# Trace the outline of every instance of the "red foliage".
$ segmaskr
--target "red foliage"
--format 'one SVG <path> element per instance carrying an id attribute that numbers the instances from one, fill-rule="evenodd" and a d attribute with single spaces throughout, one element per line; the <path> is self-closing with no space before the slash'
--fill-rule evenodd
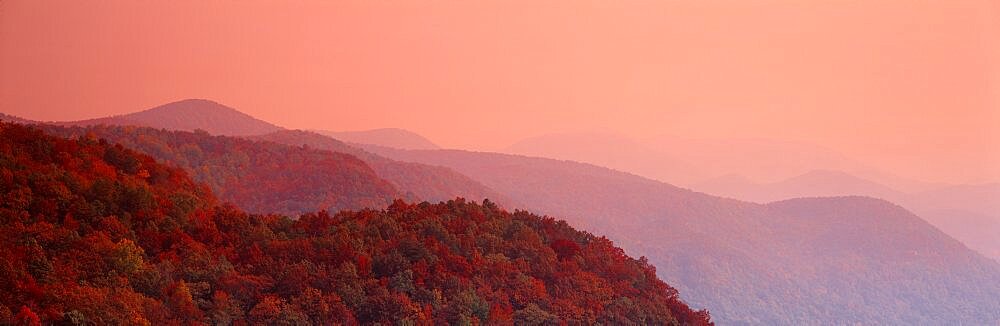
<path id="1" fill-rule="evenodd" d="M 339 324 L 412 322 L 418 324 L 458 323 L 485 324 L 561 323 L 576 324 L 708 324 L 708 313 L 692 311 L 677 298 L 676 291 L 656 278 L 651 265 L 628 257 L 608 241 L 526 212 L 509 213 L 488 202 L 481 205 L 460 199 L 438 204 L 397 202 L 386 209 L 307 214 L 298 220 L 278 215 L 250 215 L 231 207 L 217 205 L 210 192 L 187 178 L 184 171 L 163 166 L 125 148 L 88 139 L 68 140 L 47 136 L 34 129 L 0 123 L 0 175 L 12 182 L 0 184 L 0 308 L 25 305 L 12 320 L 26 324 Z M 113 175 L 85 167 L 103 164 L 116 167 Z"/>
<path id="2" fill-rule="evenodd" d="M 556 253 L 559 259 L 567 259 L 572 257 L 580 251 L 580 247 L 574 241 L 565 239 L 559 239 L 552 242 L 550 246 Z"/>
<path id="3" fill-rule="evenodd" d="M 13 325 L 24 326 L 40 326 L 41 324 L 39 317 L 26 306 L 22 306 L 17 314 L 14 319 Z"/>

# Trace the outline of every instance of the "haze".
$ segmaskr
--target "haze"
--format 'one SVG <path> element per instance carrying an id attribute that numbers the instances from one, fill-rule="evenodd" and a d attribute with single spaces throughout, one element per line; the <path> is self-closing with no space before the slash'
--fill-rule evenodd
<path id="1" fill-rule="evenodd" d="M 257 2 L 7 1 L 0 2 L 0 109 L 32 120 L 73 120 L 133 112 L 183 98 L 206 98 L 225 103 L 256 117 L 288 128 L 345 130 L 397 127 L 415 131 L 444 147 L 495 150 L 527 137 L 557 132 L 598 131 L 644 138 L 665 134 L 695 138 L 766 138 L 814 143 L 890 171 L 930 181 L 979 182 L 1000 180 L 1000 15 L 993 1 L 762 1 L 550 2 L 488 1 L 312 2 L 278 3 Z"/>

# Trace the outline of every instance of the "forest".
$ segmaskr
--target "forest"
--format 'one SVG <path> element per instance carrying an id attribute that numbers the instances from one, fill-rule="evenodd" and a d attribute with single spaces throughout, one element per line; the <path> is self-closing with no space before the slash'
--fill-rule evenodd
<path id="1" fill-rule="evenodd" d="M 68 127 L 49 125 L 38 125 L 47 132 L 64 137 L 84 137 L 107 140 L 141 152 L 169 165 L 185 169 L 194 180 L 208 185 L 219 198 L 251 213 L 279 213 L 293 215 L 321 209 L 333 211 L 371 207 L 385 207 L 397 198 L 417 199 L 401 193 L 389 182 L 381 178 L 363 161 L 352 155 L 298 146 L 288 146 L 271 142 L 261 142 L 233 137 L 211 135 L 203 131 L 171 131 L 146 127 L 101 125 L 84 127 Z"/>
<path id="2" fill-rule="evenodd" d="M 507 212 L 488 200 L 478 203 L 459 198 L 436 204 L 395 200 L 385 209 L 346 210 L 334 213 L 322 210 L 293 217 L 275 214 L 249 214 L 216 198 L 210 186 L 193 181 L 185 170 L 160 164 L 151 157 L 96 137 L 59 138 L 30 127 L 0 122 L 0 240 L 5 250 L 0 251 L 0 324 L 133 324 L 144 325 L 255 324 L 401 324 L 514 324 L 523 325 L 594 324 L 711 324 L 708 311 L 694 311 L 679 299 L 677 291 L 656 277 L 655 269 L 644 258 L 632 259 L 607 239 L 575 230 L 564 222 L 522 211 Z"/>

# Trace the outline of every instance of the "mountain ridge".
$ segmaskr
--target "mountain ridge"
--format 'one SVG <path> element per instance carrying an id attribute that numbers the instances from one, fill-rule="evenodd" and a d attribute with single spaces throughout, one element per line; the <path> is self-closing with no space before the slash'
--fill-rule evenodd
<path id="1" fill-rule="evenodd" d="M 488 201 L 479 204 L 458 199 L 436 204 L 395 201 L 385 209 L 337 212 L 315 211 L 294 219 L 279 215 L 253 215 L 216 202 L 210 190 L 188 178 L 184 170 L 166 166 L 115 143 L 84 137 L 69 139 L 47 135 L 39 129 L 3 122 L 0 132 L 0 198 L 11 199 L 0 202 L 0 267 L 0 324 L 147 324 L 161 325 L 236 324 L 271 325 L 390 324 L 637 324 L 712 325 L 708 311 L 695 311 L 678 299 L 676 290 L 657 278 L 647 261 L 628 257 L 608 240 L 572 229 L 565 222 L 521 211 L 509 214 Z"/>
<path id="2" fill-rule="evenodd" d="M 214 101 L 203 99 L 184 99 L 137 112 L 102 118 L 65 122 L 58 122 L 54 124 L 79 126 L 94 125 L 134 125 L 174 130 L 191 131 L 201 129 L 213 134 L 240 136 L 271 132 L 282 129 L 282 128 L 267 122 L 262 121 L 242 112 Z"/>
<path id="3" fill-rule="evenodd" d="M 455 150 L 402 150 L 365 146 L 367 150 L 395 159 L 450 167 L 466 175 L 474 175 L 485 184 L 542 213 L 566 217 L 570 223 L 616 240 L 629 254 L 645 256 L 658 267 L 658 274 L 678 288 L 693 305 L 712 307 L 714 319 L 722 323 L 776 324 L 807 323 L 825 319 L 885 323 L 939 323 L 966 318 L 970 323 L 995 322 L 1000 316 L 991 313 L 1000 303 L 991 293 L 1000 290 L 1000 270 L 996 263 L 974 252 L 913 214 L 888 201 L 862 197 L 804 199 L 767 205 L 716 197 L 618 171 L 582 163 L 540 158 Z M 937 285 L 901 284 L 883 280 L 899 278 L 928 280 L 962 290 L 937 299 L 936 307 L 924 304 Z M 825 256 L 820 243 L 843 235 L 822 232 L 831 225 L 870 247 L 839 241 L 841 255 Z M 815 206 L 818 212 L 826 215 L 827 225 L 808 220 L 787 206 L 802 203 Z M 888 220 L 850 226 L 851 211 L 866 212 L 864 216 L 879 217 L 878 212 L 886 213 Z M 954 314 L 950 311 L 972 303 L 977 309 L 973 315 Z M 851 273 L 826 273 L 819 266 L 840 270 L 849 265 Z M 910 250 L 935 253 L 928 258 L 911 257 Z M 861 249 L 882 246 L 895 249 L 868 253 Z M 938 262 L 943 257 L 960 257 L 953 265 Z M 925 250 L 924 245 L 907 239 L 924 239 L 932 246 Z M 866 308 L 852 305 L 859 300 L 870 303 Z M 891 228 L 893 219 L 901 228 Z M 777 305 L 789 311 L 774 310 Z M 805 237 L 810 233 L 821 237 Z"/>
<path id="4" fill-rule="evenodd" d="M 312 130 L 314 132 L 347 142 L 382 146 L 403 149 L 440 149 L 440 147 L 425 137 L 412 131 L 399 128 L 380 128 L 376 129 L 355 131 L 344 131 Z"/>
<path id="5" fill-rule="evenodd" d="M 632 174 L 583 163 L 495 153 L 452 150 L 406 150 L 364 145 L 363 150 L 392 160 L 446 167 L 502 194 L 533 211 L 565 218 L 576 227 L 607 235 L 632 255 L 649 257 L 661 277 L 677 287 L 691 304 L 712 308 L 714 318 L 725 323 L 773 324 L 808 323 L 818 320 L 838 320 L 848 323 L 938 323 L 960 321 L 975 324 L 990 323 L 1000 319 L 992 311 L 1000 311 L 1000 300 L 990 294 L 1000 291 L 1000 276 L 996 264 L 963 247 L 913 215 L 894 210 L 880 211 L 910 226 L 897 230 L 887 230 L 880 224 L 860 224 L 853 228 L 847 223 L 835 224 L 839 220 L 849 220 L 844 211 L 855 205 L 869 216 L 876 216 L 880 206 L 871 206 L 867 199 L 825 199 L 791 202 L 828 206 L 815 208 L 826 218 L 808 220 L 784 204 L 765 205 L 711 196 Z M 870 247 L 837 241 L 839 256 L 823 256 L 817 239 L 839 235 L 822 233 L 825 220 Z M 913 238 L 931 241 L 927 250 L 907 239 Z M 958 257 L 949 264 L 934 263 L 942 257 Z M 941 254 L 909 257 L 911 251 Z M 882 248 L 893 250 L 866 252 L 860 248 Z M 929 281 L 925 283 L 905 283 L 916 279 Z M 857 306 L 855 302 L 869 302 L 867 306 Z"/>

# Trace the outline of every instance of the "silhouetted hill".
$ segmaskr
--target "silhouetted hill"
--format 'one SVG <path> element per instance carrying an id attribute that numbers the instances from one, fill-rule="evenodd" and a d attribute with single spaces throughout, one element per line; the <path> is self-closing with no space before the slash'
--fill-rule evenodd
<path id="1" fill-rule="evenodd" d="M 690 303 L 713 309 L 713 317 L 724 323 L 775 324 L 809 324 L 829 322 L 836 324 L 936 324 L 949 323 L 988 324 L 1000 321 L 1000 266 L 968 249 L 914 215 L 888 202 L 859 197 L 806 199 L 763 205 L 710 196 L 633 175 L 582 163 L 502 154 L 446 150 L 427 151 L 397 150 L 372 146 L 365 149 L 390 158 L 450 167 L 540 212 L 566 217 L 570 223 L 615 240 L 631 254 L 649 257 L 661 277 L 677 287 Z"/>
<path id="2" fill-rule="evenodd" d="M 409 162 L 404 162 L 388 159 L 349 145 L 327 136 L 312 132 L 293 130 L 283 130 L 263 135 L 248 138 L 252 139 L 265 140 L 295 146 L 307 146 L 311 148 L 351 154 L 366 162 L 382 178 L 392 183 L 397 189 L 413 197 L 432 202 L 443 201 L 459 197 L 475 200 L 490 199 L 507 207 L 515 207 L 510 199 L 472 179 L 451 169 L 442 167 Z"/>
<path id="3" fill-rule="evenodd" d="M 263 134 L 283 129 L 282 128 L 260 120 L 234 109 L 210 100 L 196 99 L 188 99 L 166 104 L 143 111 L 117 116 L 78 121 L 55 123 L 62 125 L 86 126 L 91 125 L 126 125 L 141 126 L 184 131 L 204 130 L 212 134 L 238 136 Z"/>
<path id="4" fill-rule="evenodd" d="M 395 128 L 383 128 L 378 129 L 359 131 L 331 131 L 319 130 L 314 132 L 346 142 L 382 146 L 401 149 L 439 149 L 440 147 L 424 137 L 411 131 Z"/>
<path id="5" fill-rule="evenodd" d="M 931 190 L 913 193 L 907 193 L 840 171 L 813 171 L 806 174 L 774 183 L 756 183 L 738 176 L 729 176 L 715 179 L 693 186 L 698 190 L 715 195 L 763 203 L 799 197 L 838 196 L 858 195 L 881 198 L 904 206 L 951 236 L 961 241 L 971 248 L 1000 261 L 1000 184 L 957 185 L 941 186 Z"/>
<path id="6" fill-rule="evenodd" d="M 188 178 L 183 170 L 158 164 L 153 159 L 106 141 L 83 137 L 70 140 L 44 135 L 40 130 L 2 122 L 0 132 L 0 242 L 0 324 L 24 325 L 55 324 L 111 325 L 215 325 L 452 324 L 528 325 L 595 324 L 710 325 L 707 312 L 692 310 L 677 298 L 677 291 L 655 277 L 654 269 L 644 260 L 631 259 L 608 240 L 574 230 L 564 222 L 519 211 L 512 214 L 487 201 L 480 205 L 459 199 L 440 204 L 395 202 L 383 210 L 308 213 L 296 219 L 274 215 L 249 215 L 230 206 L 217 206 L 209 190 Z"/>

